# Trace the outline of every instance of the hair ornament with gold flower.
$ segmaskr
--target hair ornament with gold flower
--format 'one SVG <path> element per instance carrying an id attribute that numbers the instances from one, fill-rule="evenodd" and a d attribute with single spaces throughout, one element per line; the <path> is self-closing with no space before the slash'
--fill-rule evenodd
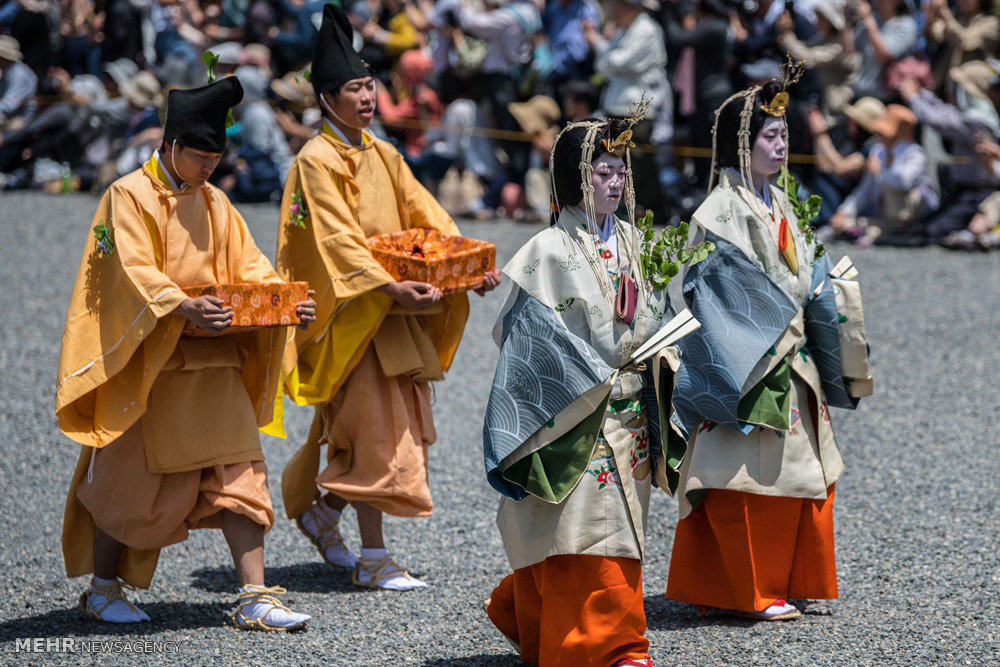
<path id="1" fill-rule="evenodd" d="M 761 110 L 772 117 L 785 117 L 789 101 L 788 87 L 798 82 L 805 73 L 805 60 L 794 61 L 789 54 L 785 63 L 780 66 L 780 74 L 778 80 L 782 85 L 782 89 L 772 99 L 768 105 L 760 105 Z"/>
<path id="2" fill-rule="evenodd" d="M 611 140 L 611 123 L 606 124 L 604 135 L 601 140 L 605 150 L 619 157 L 623 157 L 626 151 L 636 147 L 631 140 L 633 135 L 632 127 L 648 115 L 652 99 L 646 99 L 645 92 L 643 92 L 639 101 L 632 103 L 628 112 L 623 119 L 627 126 L 617 137 Z"/>

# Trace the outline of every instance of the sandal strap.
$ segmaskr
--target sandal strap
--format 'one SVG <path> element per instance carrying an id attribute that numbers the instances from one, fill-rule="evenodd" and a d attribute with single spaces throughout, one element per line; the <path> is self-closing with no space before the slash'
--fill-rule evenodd
<path id="1" fill-rule="evenodd" d="M 332 547 L 344 548 L 344 541 L 339 529 L 339 519 L 333 519 L 318 505 L 324 501 L 320 500 L 306 510 L 314 520 L 317 531 L 317 535 L 311 535 L 302 524 L 300 516 L 297 520 L 300 528 L 313 542 L 318 549 L 325 554 L 326 549 Z"/>
<path id="2" fill-rule="evenodd" d="M 116 579 L 107 584 L 102 584 L 91 581 L 90 588 L 85 595 L 86 599 L 85 606 L 85 612 L 94 614 L 100 619 L 104 610 L 115 600 L 122 600 L 134 613 L 139 614 L 139 610 L 128 598 L 123 589 L 135 591 L 135 587 Z M 105 602 L 98 608 L 93 606 L 91 603 L 90 593 L 94 593 L 105 597 Z"/>
<path id="3" fill-rule="evenodd" d="M 388 555 L 380 559 L 358 558 L 357 570 L 366 572 L 371 575 L 372 581 L 367 584 L 376 587 L 381 588 L 383 583 L 388 579 L 399 576 L 409 579 L 413 579 L 412 575 L 402 568 Z"/>
<path id="4" fill-rule="evenodd" d="M 287 629 L 267 625 L 264 620 L 272 610 L 279 609 L 290 613 L 294 613 L 275 596 L 287 594 L 287 590 L 280 586 L 265 587 L 261 586 L 251 586 L 253 587 L 240 593 L 237 599 L 237 608 L 233 615 L 232 620 L 236 626 L 245 629 L 252 629 L 268 631 L 281 631 Z M 257 618 L 249 618 L 243 612 L 244 606 L 256 602 L 264 602 L 270 605 L 270 609 Z"/>

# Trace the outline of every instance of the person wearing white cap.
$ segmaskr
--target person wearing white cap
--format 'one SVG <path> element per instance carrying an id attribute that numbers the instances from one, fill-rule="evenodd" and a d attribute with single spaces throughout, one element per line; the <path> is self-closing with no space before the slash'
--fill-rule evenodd
<path id="1" fill-rule="evenodd" d="M 23 62 L 23 57 L 17 40 L 7 35 L 0 35 L 0 138 L 3 132 L 29 121 L 34 115 L 36 107 L 34 98 L 38 83 L 37 75 Z"/>
<path id="2" fill-rule="evenodd" d="M 119 58 L 104 65 L 103 70 L 107 74 L 106 85 L 110 93 L 115 93 L 119 91 L 123 85 L 139 72 L 139 67 L 134 61 L 128 58 Z"/>

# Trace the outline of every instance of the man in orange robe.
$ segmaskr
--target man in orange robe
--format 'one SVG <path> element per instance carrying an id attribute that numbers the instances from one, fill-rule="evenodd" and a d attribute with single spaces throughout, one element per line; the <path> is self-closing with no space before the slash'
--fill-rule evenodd
<path id="1" fill-rule="evenodd" d="M 170 93 L 162 148 L 140 169 L 113 183 L 102 198 L 83 255 L 68 313 L 60 361 L 56 408 L 61 431 L 83 447 L 68 493 L 63 529 L 63 550 L 68 576 L 94 573 L 90 587 L 80 598 L 80 610 L 88 617 L 117 624 L 150 620 L 148 616 L 125 597 L 118 579 L 141 588 L 149 587 L 161 548 L 184 540 L 194 528 L 221 528 L 232 552 L 240 587 L 235 624 L 242 629 L 283 630 L 304 627 L 310 616 L 292 612 L 275 597 L 284 590 L 263 585 L 263 537 L 274 521 L 257 427 L 270 421 L 283 352 L 291 337 L 287 329 L 272 328 L 208 338 L 183 336 L 187 326 L 222 334 L 232 322 L 232 310 L 215 297 L 188 298 L 183 288 L 203 284 L 280 282 L 279 276 L 254 243 L 243 220 L 222 191 L 206 183 L 224 150 L 227 113 L 244 95 L 237 79 L 229 78 L 202 88 Z M 311 299 L 297 305 L 302 323 L 314 321 L 315 304 Z"/>
<path id="2" fill-rule="evenodd" d="M 430 406 L 430 382 L 442 380 L 457 349 L 469 312 L 466 294 L 446 296 L 426 282 L 396 281 L 373 257 L 366 238 L 412 228 L 433 228 L 447 234 L 459 234 L 452 219 L 415 178 L 396 149 L 366 132 L 374 117 L 375 81 L 351 44 L 352 29 L 342 9 L 326 5 L 310 78 L 325 116 L 322 132 L 305 144 L 290 169 L 284 193 L 276 268 L 284 279 L 309 281 L 317 290 L 317 326 L 297 334 L 298 365 L 286 379 L 286 389 L 297 403 L 317 406 L 308 440 L 283 471 L 282 490 L 287 512 L 331 565 L 355 568 L 353 582 L 360 586 L 397 590 L 419 589 L 427 585 L 402 570 L 388 554 L 382 534 L 382 513 L 405 517 L 430 516 L 432 505 L 427 476 L 427 448 L 436 438 Z M 349 502 L 357 512 L 362 544 L 361 559 L 344 546 L 339 530 L 340 514 Z M 321 446 L 327 445 L 327 466 L 318 474 Z M 493 271 L 483 289 L 493 289 L 500 279 Z M 316 485 L 328 492 L 322 498 Z"/>

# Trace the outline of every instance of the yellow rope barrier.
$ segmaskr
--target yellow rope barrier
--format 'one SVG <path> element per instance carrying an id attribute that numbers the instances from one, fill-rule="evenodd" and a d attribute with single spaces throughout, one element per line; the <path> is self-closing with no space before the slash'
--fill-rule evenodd
<path id="1" fill-rule="evenodd" d="M 483 127 L 470 127 L 454 125 L 436 125 L 424 119 L 404 119 L 390 121 L 379 115 L 375 115 L 383 126 L 398 129 L 411 129 L 424 130 L 435 129 L 450 133 L 463 134 L 493 139 L 530 143 L 534 141 L 535 136 L 526 132 Z M 633 149 L 647 154 L 666 153 L 685 158 L 711 159 L 711 149 L 706 147 L 684 146 L 677 145 L 661 146 L 650 144 L 640 144 Z M 817 155 L 792 153 L 788 157 L 788 163 L 814 165 L 818 160 Z M 62 96 L 40 95 L 35 98 L 43 106 L 65 100 Z M 941 162 L 944 164 L 963 164 L 973 161 L 970 157 L 958 156 Z M 277 103 L 272 100 L 267 100 L 274 107 Z M 308 108 L 302 105 L 292 105 L 297 107 Z"/>

